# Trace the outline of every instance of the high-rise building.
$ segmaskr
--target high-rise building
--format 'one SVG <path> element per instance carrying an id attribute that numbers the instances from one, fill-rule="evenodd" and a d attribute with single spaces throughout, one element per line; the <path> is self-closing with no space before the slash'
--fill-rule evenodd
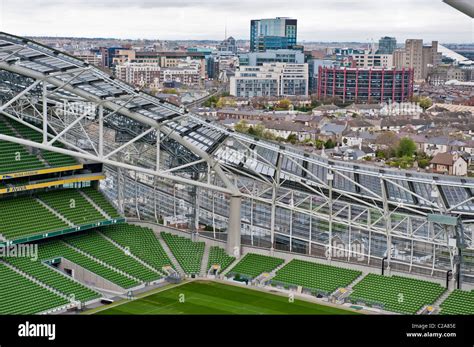
<path id="1" fill-rule="evenodd" d="M 231 36 L 221 42 L 221 44 L 217 46 L 217 50 L 221 52 L 228 52 L 237 53 L 237 51 L 236 40 Z"/>
<path id="2" fill-rule="evenodd" d="M 230 94 L 234 96 L 242 97 L 283 96 L 304 95 L 308 95 L 308 64 L 267 63 L 265 63 L 261 66 L 242 66 L 230 80 Z"/>
<path id="3" fill-rule="evenodd" d="M 438 50 L 438 42 L 433 40 L 431 46 L 424 46 L 422 39 L 407 39 L 405 43 L 405 47 L 403 51 L 396 50 L 394 53 L 394 65 L 398 68 L 414 68 L 414 78 L 416 81 L 425 80 L 427 77 L 430 69 L 439 65 L 442 57 Z"/>
<path id="4" fill-rule="evenodd" d="M 397 44 L 396 38 L 386 36 L 379 39 L 379 45 L 377 53 L 380 54 L 392 54 L 396 48 L 396 44 Z"/>
<path id="5" fill-rule="evenodd" d="M 282 49 L 293 48 L 297 42 L 297 20 L 284 17 L 278 17 L 276 18 L 251 20 L 250 37 L 250 51 L 264 51 L 268 49 Z"/>
<path id="6" fill-rule="evenodd" d="M 369 69 L 324 67 L 320 66 L 318 76 L 318 98 L 331 98 L 335 97 L 339 98 L 344 102 L 350 101 L 359 102 L 399 102 L 408 101 L 413 95 L 413 69 L 404 69 L 399 70 L 395 69 L 390 70 L 380 69 Z"/>

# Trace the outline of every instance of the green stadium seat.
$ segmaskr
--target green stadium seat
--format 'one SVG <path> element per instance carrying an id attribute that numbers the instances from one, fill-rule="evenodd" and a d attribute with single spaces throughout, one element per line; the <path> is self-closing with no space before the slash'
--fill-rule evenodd
<path id="1" fill-rule="evenodd" d="M 163 267 L 171 266 L 173 269 L 173 265 L 168 257 L 161 244 L 151 229 L 134 225 L 126 224 L 116 224 L 118 225 L 109 226 L 99 229 L 102 233 L 123 247 L 128 247 L 133 254 L 149 265 L 158 270 L 161 271 Z"/>
<path id="2" fill-rule="evenodd" d="M 207 271 L 214 265 L 220 265 L 220 272 L 224 271 L 235 259 L 235 257 L 229 256 L 225 251 L 225 250 L 217 246 L 214 246 L 210 247 L 209 255 L 209 259 L 207 267 Z"/>
<path id="3" fill-rule="evenodd" d="M 454 315 L 474 315 L 474 290 L 468 291 L 456 289 L 440 304 L 441 314 Z"/>
<path id="4" fill-rule="evenodd" d="M 353 291 L 349 297 L 352 302 L 363 302 L 372 305 L 381 305 L 385 310 L 403 314 L 414 314 L 418 311 L 425 305 L 431 305 L 442 295 L 445 290 L 440 284 L 412 278 L 397 276 L 384 276 L 373 274 L 369 274 L 353 287 Z"/>
<path id="5" fill-rule="evenodd" d="M 328 265 L 310 262 L 297 259 L 293 259 L 276 273 L 276 275 L 272 280 L 272 284 L 281 284 L 285 286 L 301 286 L 314 292 L 322 292 L 329 294 L 341 287 L 346 287 L 358 277 L 362 274 L 362 272 Z"/>
<path id="6" fill-rule="evenodd" d="M 64 241 L 96 258 L 144 282 L 150 282 L 163 277 L 152 271 L 107 240 L 95 231 L 88 231 L 77 234 L 69 235 L 63 238 Z"/>
<path id="7" fill-rule="evenodd" d="M 161 232 L 161 235 L 180 265 L 187 274 L 199 274 L 203 255 L 204 254 L 205 244 L 204 242 L 194 242 L 188 238 L 183 237 L 164 232 Z"/>
<path id="8" fill-rule="evenodd" d="M 42 287 L 9 268 L 4 263 L 0 263 L 0 314 L 35 314 L 51 310 L 55 308 L 63 306 L 69 303 L 69 301 L 47 289 Z"/>
<path id="9" fill-rule="evenodd" d="M 252 279 L 256 277 L 265 272 L 270 272 L 285 262 L 283 259 L 251 253 L 247 253 L 228 273 L 227 276 L 235 275 L 237 274 L 245 278 Z"/>

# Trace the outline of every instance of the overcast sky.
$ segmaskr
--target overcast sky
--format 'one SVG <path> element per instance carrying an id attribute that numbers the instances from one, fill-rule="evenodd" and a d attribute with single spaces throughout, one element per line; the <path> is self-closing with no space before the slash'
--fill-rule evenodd
<path id="1" fill-rule="evenodd" d="M 399 42 L 403 42 L 406 38 L 421 38 L 427 41 L 436 40 L 443 42 L 474 42 L 473 23 L 471 18 L 438 0 L 286 0 L 64 0 L 0 0 L 0 30 L 17 35 L 40 36 L 110 37 L 123 38 L 178 39 L 223 39 L 226 24 L 228 34 L 238 39 L 249 39 L 250 19 L 267 18 L 281 16 L 296 18 L 298 22 L 298 41 L 369 41 L 387 35 L 396 37 Z"/>

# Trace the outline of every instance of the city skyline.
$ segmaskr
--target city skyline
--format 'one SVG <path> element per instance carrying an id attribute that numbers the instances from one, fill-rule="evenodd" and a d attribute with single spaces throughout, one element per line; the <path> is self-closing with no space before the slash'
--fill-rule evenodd
<path id="1" fill-rule="evenodd" d="M 204 0 L 151 1 L 147 0 L 135 1 L 123 0 L 113 1 L 105 0 L 92 2 L 88 0 L 72 0 L 66 4 L 56 0 L 32 1 L 1 0 L 0 5 L 0 31 L 19 35 L 36 36 L 103 37 L 123 39 L 200 40 L 220 40 L 224 38 L 224 33 L 237 39 L 249 40 L 250 20 L 257 18 L 290 17 L 298 20 L 298 41 L 328 42 L 337 41 L 377 42 L 379 38 L 386 35 L 395 37 L 399 43 L 403 42 L 408 38 L 422 38 L 426 41 L 436 40 L 447 43 L 469 43 L 473 41 L 473 26 L 472 19 L 440 1 L 431 0 L 386 2 L 367 0 L 360 2 L 349 0 L 334 1 L 330 2 L 302 0 L 292 2 L 274 1 L 268 7 L 268 2 L 243 0 L 237 4 L 226 1 Z M 344 27 L 340 27 L 338 23 L 345 23 Z M 346 18 L 353 18 L 349 22 Z"/>

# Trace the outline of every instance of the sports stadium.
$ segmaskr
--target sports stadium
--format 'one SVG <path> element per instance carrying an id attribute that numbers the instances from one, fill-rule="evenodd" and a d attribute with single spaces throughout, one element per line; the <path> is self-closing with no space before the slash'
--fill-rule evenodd
<path id="1" fill-rule="evenodd" d="M 359 314 L 474 314 L 474 179 L 367 166 L 332 160 L 229 130 L 172 104 L 138 90 L 90 64 L 25 38 L 0 32 L 0 242 L 3 253 L 0 262 L 0 314 Z M 35 258 L 18 255 L 29 247 L 37 251 Z"/>

